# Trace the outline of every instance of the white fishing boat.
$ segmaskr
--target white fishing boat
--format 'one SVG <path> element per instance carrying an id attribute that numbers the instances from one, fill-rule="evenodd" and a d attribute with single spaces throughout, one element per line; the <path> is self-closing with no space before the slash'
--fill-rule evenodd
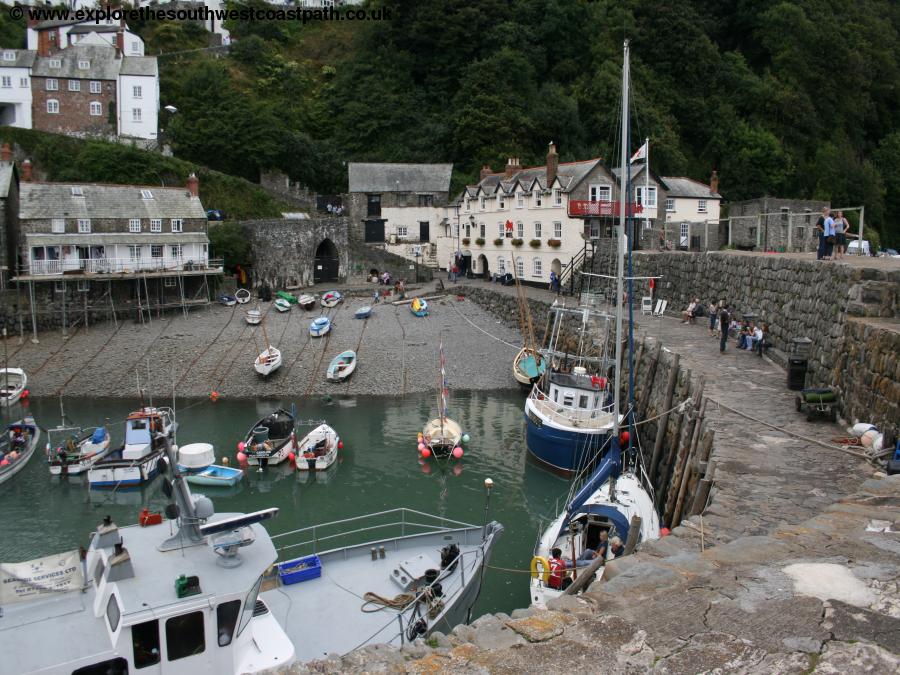
<path id="1" fill-rule="evenodd" d="M 351 350 L 346 350 L 333 358 L 327 370 L 326 379 L 335 382 L 340 382 L 349 379 L 355 370 L 358 362 L 356 351 Z"/>
<path id="2" fill-rule="evenodd" d="M 11 406 L 18 402 L 26 388 L 27 384 L 27 376 L 23 369 L 17 368 L 2 368 L 0 371 L 0 406 L 7 407 Z"/>
<path id="3" fill-rule="evenodd" d="M 292 306 L 290 302 L 280 297 L 275 299 L 273 303 L 276 310 L 283 313 L 290 311 Z"/>
<path id="4" fill-rule="evenodd" d="M 589 574 L 584 569 L 590 565 L 592 574 L 602 575 L 606 560 L 628 553 L 642 542 L 658 538 L 660 534 L 659 519 L 655 509 L 649 480 L 643 470 L 640 454 L 637 450 L 633 380 L 629 380 L 627 416 L 620 416 L 620 388 L 616 386 L 612 416 L 612 431 L 573 485 L 564 510 L 539 537 L 531 564 L 530 592 L 532 604 L 543 608 L 549 599 L 562 594 L 577 574 Z M 633 328 L 631 301 L 633 297 L 633 279 L 629 277 L 627 295 L 623 292 L 625 254 L 630 262 L 632 237 L 626 237 L 626 226 L 633 225 L 633 219 L 626 217 L 626 204 L 631 202 L 631 183 L 628 171 L 628 113 L 629 57 L 627 40 L 624 53 L 621 157 L 623 181 L 619 223 L 617 228 L 616 283 L 614 298 L 628 297 L 629 307 L 629 374 L 634 372 L 631 332 Z M 624 301 L 616 304 L 615 357 L 614 373 L 622 373 Z M 626 238 L 630 245 L 626 252 Z"/>
<path id="5" fill-rule="evenodd" d="M 264 377 L 268 376 L 282 365 L 282 356 L 280 350 L 273 346 L 269 345 L 265 350 L 259 354 L 254 363 L 254 368 L 256 372 Z"/>
<path id="6" fill-rule="evenodd" d="M 165 452 L 166 440 L 173 441 L 177 425 L 172 408 L 144 407 L 128 415 L 125 426 L 124 445 L 107 453 L 88 469 L 88 480 L 91 488 L 125 488 L 137 486 L 152 480 L 158 474 L 158 462 Z"/>
<path id="7" fill-rule="evenodd" d="M 343 446 L 336 431 L 326 424 L 322 424 L 315 428 L 300 441 L 295 456 L 295 463 L 298 471 L 324 471 L 336 461 L 339 448 Z"/>
<path id="8" fill-rule="evenodd" d="M 46 445 L 49 467 L 51 475 L 77 475 L 86 471 L 98 461 L 104 457 L 110 448 L 110 435 L 105 426 L 86 429 L 71 429 L 59 443 L 55 443 L 53 438 L 54 432 L 63 432 L 62 428 L 48 430 L 48 440 Z"/>
<path id="9" fill-rule="evenodd" d="M 249 290 L 241 288 L 235 292 L 234 297 L 238 304 L 245 304 L 249 302 L 251 298 L 251 294 Z"/>
<path id="10" fill-rule="evenodd" d="M 211 499 L 191 493 L 186 477 L 175 466 L 174 449 L 160 466 L 172 465 L 172 477 L 166 476 L 163 492 L 173 499 L 165 508 L 167 520 L 120 528 L 107 516 L 90 535 L 82 555 L 75 549 L 37 560 L 0 564 L 0 634 L 11 637 L 4 648 L 6 671 L 20 673 L 138 673 L 210 675 L 274 672 L 330 654 L 346 654 L 369 644 L 405 645 L 424 642 L 433 630 L 448 631 L 471 616 L 491 554 L 503 527 L 495 521 L 474 525 L 403 508 L 323 524 L 270 536 L 263 523 L 277 516 L 279 509 L 269 508 L 247 514 L 217 513 Z M 276 562 L 277 577 L 266 576 Z"/>
<path id="11" fill-rule="evenodd" d="M 439 346 L 439 360 L 437 397 L 439 417 L 427 422 L 418 437 L 418 443 L 428 449 L 428 455 L 448 455 L 452 453 L 459 447 L 463 437 L 463 432 L 459 424 L 447 416 L 449 391 L 446 375 L 446 365 L 441 338 Z"/>
<path id="12" fill-rule="evenodd" d="M 244 454 L 247 462 L 251 465 L 276 465 L 286 460 L 289 454 L 297 448 L 295 432 L 295 414 L 279 408 L 256 422 L 247 433 L 239 444 L 239 452 Z"/>
<path id="13" fill-rule="evenodd" d="M 309 294 L 301 294 L 298 299 L 298 303 L 301 308 L 305 310 L 311 310 L 315 306 L 316 302 L 316 297 Z"/>
<path id="14" fill-rule="evenodd" d="M 0 484 L 10 479 L 17 473 L 22 470 L 33 454 L 40 437 L 40 430 L 32 416 L 29 415 L 18 421 L 7 425 L 5 430 L 0 436 Z M 0 595 L 0 604 L 2 604 L 2 595 Z"/>

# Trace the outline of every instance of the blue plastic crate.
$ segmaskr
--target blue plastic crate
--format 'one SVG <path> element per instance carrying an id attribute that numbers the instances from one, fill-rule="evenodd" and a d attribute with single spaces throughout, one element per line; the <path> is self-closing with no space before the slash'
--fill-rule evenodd
<path id="1" fill-rule="evenodd" d="M 284 585 L 288 585 L 320 577 L 321 575 L 321 563 L 319 557 L 315 555 L 311 555 L 305 557 L 283 562 L 277 565 L 279 577 Z"/>

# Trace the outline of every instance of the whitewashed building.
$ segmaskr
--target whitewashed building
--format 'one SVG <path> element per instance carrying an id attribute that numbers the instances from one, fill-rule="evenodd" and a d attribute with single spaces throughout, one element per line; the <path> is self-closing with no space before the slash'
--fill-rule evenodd
<path id="1" fill-rule="evenodd" d="M 720 211 L 722 196 L 718 192 L 718 176 L 714 170 L 709 185 L 687 177 L 662 177 L 666 191 L 664 207 L 665 213 L 664 238 L 675 246 L 681 248 L 691 247 L 692 243 L 706 250 L 719 248 L 724 243 L 719 234 Z"/>
<path id="2" fill-rule="evenodd" d="M 35 53 L 26 50 L 4 49 L 0 53 L 0 125 L 27 128 L 32 128 L 32 108 L 31 71 L 35 58 Z"/>
<path id="3" fill-rule="evenodd" d="M 156 138 L 157 130 L 159 103 L 159 82 L 156 57 L 126 57 L 122 61 L 117 82 L 118 122 L 118 135 L 135 138 L 150 139 Z"/>
<path id="4" fill-rule="evenodd" d="M 144 56 L 145 46 L 142 38 L 130 30 L 123 18 L 119 20 L 105 19 L 97 23 L 93 20 L 82 21 L 74 20 L 50 20 L 32 24 L 27 27 L 27 49 L 37 51 L 40 56 L 46 56 L 76 44 L 105 44 L 118 48 L 123 55 Z"/>

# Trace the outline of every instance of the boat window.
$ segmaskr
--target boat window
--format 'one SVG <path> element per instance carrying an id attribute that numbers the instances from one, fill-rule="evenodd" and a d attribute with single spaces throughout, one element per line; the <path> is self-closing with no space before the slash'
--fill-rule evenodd
<path id="1" fill-rule="evenodd" d="M 127 675 L 128 671 L 128 664 L 125 658 L 119 657 L 76 669 L 72 673 L 72 675 Z"/>
<path id="2" fill-rule="evenodd" d="M 111 632 L 115 632 L 118 627 L 121 615 L 119 607 L 114 594 L 111 594 L 107 606 L 107 610 L 106 612 Z"/>
<path id="3" fill-rule="evenodd" d="M 599 396 L 600 395 L 596 394 L 594 396 L 594 406 L 595 408 L 599 407 Z"/>
<path id="4" fill-rule="evenodd" d="M 238 635 L 240 635 L 252 617 L 255 604 L 262 580 L 261 576 L 248 594 L 245 600 L 239 626 Z"/>
<path id="5" fill-rule="evenodd" d="M 126 432 L 125 444 L 145 444 L 151 441 L 149 425 L 149 420 L 145 419 L 139 419 L 129 421 L 129 427 Z"/>
<path id="6" fill-rule="evenodd" d="M 218 605 L 217 610 L 218 634 L 218 645 L 221 647 L 231 644 L 235 628 L 237 624 L 241 604 L 240 600 L 234 600 Z"/>
<path id="7" fill-rule="evenodd" d="M 171 618 L 166 621 L 166 631 L 167 657 L 170 662 L 202 653 L 205 649 L 204 621 L 202 612 L 198 611 Z"/>
<path id="8" fill-rule="evenodd" d="M 555 388 L 553 390 L 553 401 L 556 402 L 558 401 L 558 396 L 559 390 Z"/>
<path id="9" fill-rule="evenodd" d="M 102 559 L 98 559 L 97 565 L 95 566 L 94 573 L 94 579 L 95 585 L 99 587 L 101 581 L 105 570 L 105 566 Z"/>
<path id="10" fill-rule="evenodd" d="M 563 406 L 568 407 L 572 407 L 574 404 L 574 395 L 569 393 L 564 395 L 563 402 Z"/>
<path id="11" fill-rule="evenodd" d="M 579 399 L 579 407 L 582 408 L 586 409 L 588 406 L 589 396 L 587 395 L 581 395 Z"/>
<path id="12" fill-rule="evenodd" d="M 160 660 L 160 645 L 158 621 L 156 619 L 131 626 L 134 664 L 137 669 L 157 664 Z"/>

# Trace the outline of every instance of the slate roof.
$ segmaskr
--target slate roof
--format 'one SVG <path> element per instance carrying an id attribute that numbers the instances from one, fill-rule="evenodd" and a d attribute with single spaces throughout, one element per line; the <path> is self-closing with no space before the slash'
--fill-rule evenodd
<path id="1" fill-rule="evenodd" d="M 94 218 L 98 219 L 163 218 L 206 219 L 206 212 L 199 199 L 192 198 L 186 187 L 173 187 L 131 186 L 65 183 L 21 182 L 20 187 L 20 220 L 60 218 Z M 72 196 L 72 187 L 81 187 L 85 197 Z M 143 199 L 141 192 L 142 188 L 152 191 L 153 199 Z"/>
<path id="2" fill-rule="evenodd" d="M 667 196 L 672 197 L 679 197 L 703 199 L 723 199 L 720 193 L 712 193 L 709 186 L 693 179 L 685 177 L 662 177 L 662 180 L 666 187 Z"/>
<path id="3" fill-rule="evenodd" d="M 470 196 L 474 196 L 475 192 L 479 187 L 489 194 L 493 194 L 499 183 L 506 194 L 511 194 L 514 190 L 517 181 L 528 191 L 535 179 L 542 188 L 547 189 L 546 180 L 546 166 L 524 168 L 514 173 L 508 178 L 502 173 L 488 175 L 477 184 L 466 188 Z M 557 177 L 562 187 L 563 192 L 568 192 L 575 188 L 597 165 L 603 163 L 599 157 L 595 159 L 564 163 L 559 163 L 557 171 Z"/>
<path id="4" fill-rule="evenodd" d="M 13 180 L 14 170 L 14 166 L 12 162 L 0 162 L 0 199 L 6 199 L 8 196 L 10 186 Z"/>
<path id="5" fill-rule="evenodd" d="M 106 80 L 116 80 L 124 59 L 115 57 L 116 49 L 110 45 L 88 45 L 76 44 L 49 57 L 36 57 L 32 72 L 33 76 L 56 78 Z M 78 69 L 78 61 L 84 59 L 90 61 L 90 68 L 86 70 Z M 61 68 L 49 68 L 51 59 L 57 59 L 61 61 Z"/>
<path id="6" fill-rule="evenodd" d="M 73 26 L 68 32 L 70 34 L 88 34 L 93 32 L 98 33 L 117 33 L 122 27 L 117 24 L 113 25 L 107 24 L 102 24 L 84 23 Z"/>
<path id="7" fill-rule="evenodd" d="M 453 164 L 366 163 L 350 162 L 348 166 L 349 193 L 368 192 L 403 192 L 448 193 Z"/>
<path id="8" fill-rule="evenodd" d="M 14 67 L 25 68 L 29 68 L 33 65 L 36 55 L 35 51 L 8 49 L 0 49 L 0 52 L 14 52 L 16 56 L 15 60 L 11 61 L 4 60 L 0 56 L 0 67 L 5 67 L 9 68 Z"/>
<path id="9" fill-rule="evenodd" d="M 158 72 L 157 58 L 145 56 L 126 56 L 121 59 L 120 75 L 126 75 L 156 76 Z"/>

